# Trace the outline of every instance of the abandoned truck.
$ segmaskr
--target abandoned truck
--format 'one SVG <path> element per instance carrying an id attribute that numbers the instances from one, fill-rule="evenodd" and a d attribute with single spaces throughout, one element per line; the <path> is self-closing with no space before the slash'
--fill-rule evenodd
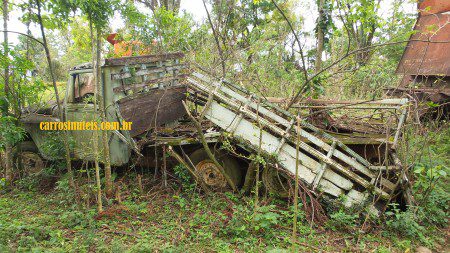
<path id="1" fill-rule="evenodd" d="M 405 174 L 395 150 L 406 114 L 406 101 L 402 99 L 391 99 L 368 103 L 387 106 L 401 112 L 395 116 L 395 125 L 385 133 L 377 135 L 369 134 L 364 131 L 341 131 L 319 128 L 313 124 L 314 120 L 308 117 L 299 117 L 233 83 L 206 75 L 188 72 L 181 53 L 163 54 L 105 59 L 101 72 L 102 98 L 105 105 L 107 120 L 111 122 L 132 122 L 131 130 L 118 130 L 108 131 L 111 165 L 119 166 L 132 164 L 149 167 L 157 167 L 166 164 L 164 151 L 170 152 L 179 162 L 183 162 L 206 186 L 220 190 L 227 188 L 227 179 L 232 181 L 237 187 L 242 187 L 246 181 L 251 181 L 251 173 L 255 168 L 250 158 L 254 154 L 261 154 L 267 162 L 261 170 L 263 184 L 267 190 L 284 197 L 293 193 L 290 187 L 295 174 L 297 157 L 299 161 L 298 178 L 315 193 L 334 198 L 345 195 L 345 204 L 349 206 L 368 201 L 372 203 L 385 203 L 402 190 L 406 182 Z M 100 117 L 98 111 L 94 111 L 92 100 L 94 84 L 91 64 L 86 64 L 70 69 L 63 105 L 64 119 L 57 118 L 57 106 L 31 111 L 22 116 L 21 121 L 28 134 L 28 139 L 21 145 L 14 161 L 20 162 L 25 170 L 37 172 L 42 168 L 45 161 L 52 159 L 44 147 L 51 131 L 43 131 L 39 129 L 40 122 L 79 121 L 97 121 Z M 73 141 L 72 155 L 74 160 L 93 161 L 94 155 L 91 147 L 94 140 L 92 130 L 68 131 Z M 227 175 L 223 174 L 204 147 L 209 147 Z M 194 116 L 205 119 L 197 121 Z"/>

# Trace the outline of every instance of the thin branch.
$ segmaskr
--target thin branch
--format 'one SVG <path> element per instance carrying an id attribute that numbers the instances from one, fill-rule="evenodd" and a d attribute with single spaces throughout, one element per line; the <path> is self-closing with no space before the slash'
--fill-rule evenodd
<path id="1" fill-rule="evenodd" d="M 272 2 L 288 24 L 295 39 L 299 47 L 299 51 L 301 58 L 302 63 L 303 73 L 305 77 L 305 80 L 308 80 L 308 74 L 306 68 L 306 64 L 304 55 L 303 51 L 302 46 L 299 39 L 297 34 L 294 29 L 291 23 L 284 13 L 276 3 L 274 0 L 272 0 Z M 305 87 L 308 82 L 305 82 L 304 85 Z"/>
<path id="2" fill-rule="evenodd" d="M 220 43 L 218 37 L 219 36 L 216 31 L 212 22 L 211 17 L 206 5 L 205 0 L 202 0 L 203 4 L 204 7 L 207 14 L 208 21 L 211 27 L 216 44 L 218 49 L 220 58 L 221 58 L 222 74 L 222 78 L 224 78 L 226 73 L 226 69 L 225 62 L 222 49 L 220 45 Z"/>
<path id="3" fill-rule="evenodd" d="M 286 110 L 287 110 L 293 106 L 293 105 L 297 100 L 300 95 L 304 90 L 309 82 L 326 71 L 332 67 L 336 65 L 348 57 L 354 54 L 358 53 L 362 51 L 366 51 L 374 49 L 381 47 L 395 45 L 410 42 L 414 42 L 414 41 L 418 42 L 437 43 L 450 43 L 450 41 L 441 41 L 421 40 L 402 40 L 404 41 L 390 42 L 381 44 L 373 45 L 357 49 L 350 52 L 346 54 L 326 67 L 322 69 L 307 79 L 302 87 L 292 99 L 289 103 L 285 109 Z"/>
<path id="4" fill-rule="evenodd" d="M 17 34 L 25 36 L 37 42 L 43 46 L 44 46 L 44 43 L 41 41 L 37 39 L 30 35 L 23 33 L 15 31 L 10 31 L 0 30 L 0 32 L 14 33 Z"/>

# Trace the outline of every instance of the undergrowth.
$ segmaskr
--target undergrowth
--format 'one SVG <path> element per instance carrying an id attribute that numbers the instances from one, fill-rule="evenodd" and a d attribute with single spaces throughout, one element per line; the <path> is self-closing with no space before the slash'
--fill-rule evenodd
<path id="1" fill-rule="evenodd" d="M 163 188 L 159 179 L 153 179 L 153 175 L 143 174 L 143 186 L 136 185 L 136 173 L 130 173 L 116 179 L 121 188 L 121 202 L 105 198 L 105 211 L 98 214 L 95 208 L 95 190 L 89 180 L 78 179 L 79 196 L 72 192 L 66 176 L 62 175 L 50 190 L 43 193 L 39 188 L 42 180 L 60 170 L 55 167 L 48 168 L 40 178 L 29 178 L 18 181 L 16 190 L 1 193 L 0 198 L 0 252 L 151 252 L 155 251 L 166 252 L 252 252 L 271 251 L 275 252 L 300 251 L 352 251 L 397 252 L 411 251 L 415 246 L 422 245 L 445 252 L 445 231 L 448 226 L 449 204 L 448 179 L 449 129 L 434 137 L 432 142 L 427 148 L 427 154 L 411 163 L 413 189 L 416 202 L 414 206 L 403 207 L 397 204 L 391 204 L 382 216 L 375 216 L 364 206 L 345 208 L 343 199 L 338 199 L 326 206 L 328 221 L 323 224 L 311 224 L 307 222 L 305 213 L 300 211 L 297 226 L 297 242 L 292 241 L 293 207 L 290 202 L 278 199 L 263 192 L 255 206 L 255 196 L 239 196 L 230 192 L 207 194 L 202 193 L 185 168 L 179 165 L 174 168 L 174 176 L 169 182 L 169 187 Z M 79 169 L 78 173 L 89 173 L 89 169 L 85 170 Z"/>

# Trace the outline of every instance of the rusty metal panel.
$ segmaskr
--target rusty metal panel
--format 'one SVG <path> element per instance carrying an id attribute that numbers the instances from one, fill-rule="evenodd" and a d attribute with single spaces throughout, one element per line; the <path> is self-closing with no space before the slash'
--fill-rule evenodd
<path id="1" fill-rule="evenodd" d="M 435 103 L 444 103 L 450 100 L 450 88 L 430 88 L 424 87 L 422 88 L 392 88 L 386 89 L 387 91 L 387 95 L 394 96 L 400 96 L 406 93 L 410 95 L 417 101 L 431 101 Z"/>
<path id="2" fill-rule="evenodd" d="M 450 76 L 450 43 L 447 42 L 450 41 L 450 14 L 444 13 L 439 14 L 420 16 L 416 24 L 414 29 L 416 33 L 412 35 L 405 50 L 401 60 L 397 68 L 396 73 L 410 75 L 419 75 Z M 425 40 L 423 41 L 413 41 L 415 40 Z"/>
<path id="3" fill-rule="evenodd" d="M 127 57 L 115 58 L 111 58 L 105 59 L 105 66 L 122 66 L 136 64 L 146 64 L 150 62 L 166 61 L 170 60 L 179 59 L 183 57 L 184 57 L 184 53 L 178 52 L 176 53 L 159 54 L 153 55 L 133 56 Z"/>
<path id="4" fill-rule="evenodd" d="M 154 89 L 144 93 L 140 93 L 132 96 L 126 97 L 118 101 L 120 113 L 122 117 L 125 121 L 132 122 L 131 130 L 130 133 L 132 137 L 139 135 L 155 127 L 175 120 L 185 115 L 185 111 L 181 101 L 185 99 L 186 90 L 186 86 L 175 86 L 173 87 L 168 87 L 164 89 Z"/>
<path id="5" fill-rule="evenodd" d="M 420 15 L 430 15 L 450 11 L 450 1 L 446 0 L 423 0 L 421 1 L 420 1 L 418 6 L 420 13 Z"/>

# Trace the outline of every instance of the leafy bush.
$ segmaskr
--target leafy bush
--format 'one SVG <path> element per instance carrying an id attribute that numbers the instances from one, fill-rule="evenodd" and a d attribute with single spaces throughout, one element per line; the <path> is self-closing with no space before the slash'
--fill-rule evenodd
<path id="1" fill-rule="evenodd" d="M 180 181 L 183 188 L 186 192 L 191 192 L 195 190 L 197 185 L 195 181 L 191 179 L 191 176 L 188 170 L 184 165 L 180 164 L 177 164 L 173 169 L 177 177 Z"/>
<path id="2" fill-rule="evenodd" d="M 253 221 L 254 221 L 253 229 L 256 231 L 263 231 L 267 232 L 267 231 L 280 223 L 280 214 L 276 213 L 275 210 L 276 206 L 274 205 L 268 205 L 264 206 L 261 206 L 257 208 Z"/>
<path id="3" fill-rule="evenodd" d="M 386 221 L 386 225 L 388 229 L 401 235 L 405 236 L 409 238 L 418 238 L 422 241 L 426 240 L 425 239 L 424 234 L 425 230 L 426 229 L 417 222 L 417 218 L 413 211 L 409 209 L 403 212 L 398 209 L 398 204 L 391 204 L 392 208 L 392 211 L 388 211 L 385 213 L 388 218 Z"/>
<path id="4" fill-rule="evenodd" d="M 330 213 L 330 218 L 327 223 L 326 226 L 333 230 L 333 231 L 340 230 L 348 230 L 356 225 L 357 220 L 359 216 L 358 214 L 349 214 L 342 209 L 340 209 L 340 210 L 331 214 Z"/>
<path id="5" fill-rule="evenodd" d="M 67 211 L 61 214 L 60 219 L 62 225 L 67 228 L 84 228 L 88 227 L 93 224 L 93 218 L 87 213 L 82 212 L 74 210 L 75 211 Z"/>
<path id="6" fill-rule="evenodd" d="M 64 143 L 62 138 L 65 138 L 61 132 L 52 131 L 48 131 L 44 133 L 46 135 L 45 140 L 41 148 L 43 153 L 47 156 L 54 160 L 61 159 L 65 157 L 65 150 Z M 68 141 L 72 148 L 74 140 L 71 138 Z"/>

